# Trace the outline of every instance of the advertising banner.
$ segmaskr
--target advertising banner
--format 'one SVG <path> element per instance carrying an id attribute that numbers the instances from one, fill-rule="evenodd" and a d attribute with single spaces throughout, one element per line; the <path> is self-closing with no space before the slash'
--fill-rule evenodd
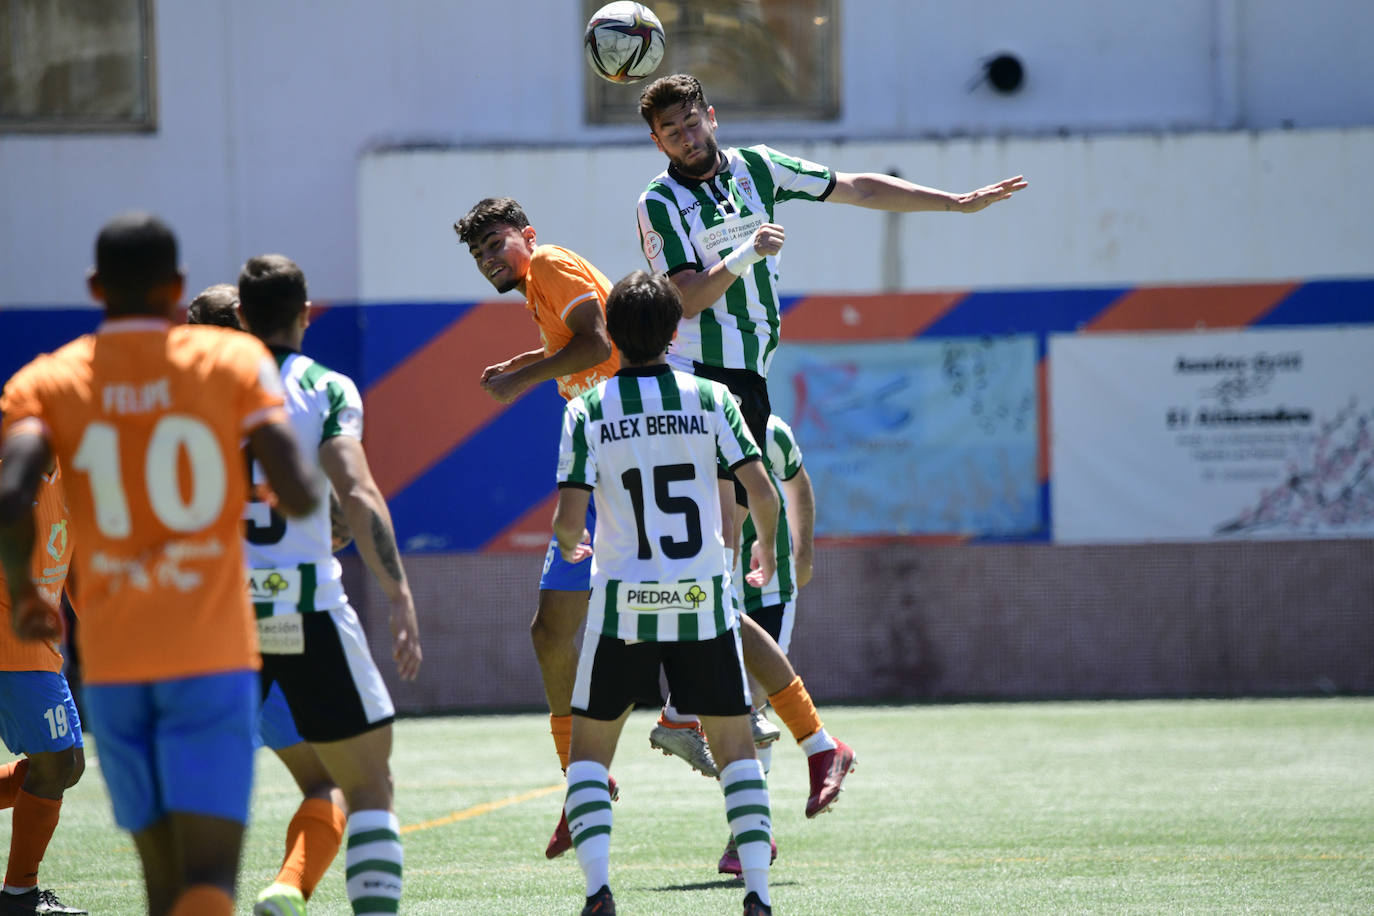
<path id="1" fill-rule="evenodd" d="M 1245 538 L 1374 537 L 1374 325 L 1332 328 L 1280 328 L 1222 332 L 1113 335 L 1098 334 L 1054 335 L 1049 339 L 1049 386 L 1053 533 L 1057 542 L 1124 542 Z"/>
<path id="2" fill-rule="evenodd" d="M 930 534 L 1012 536 L 1028 534 L 1041 527 L 1037 462 L 1036 340 L 1032 334 L 998 338 L 972 338 L 814 345 L 787 341 L 779 350 L 768 375 L 773 412 L 792 425 L 817 494 L 817 535 L 835 537 Z"/>

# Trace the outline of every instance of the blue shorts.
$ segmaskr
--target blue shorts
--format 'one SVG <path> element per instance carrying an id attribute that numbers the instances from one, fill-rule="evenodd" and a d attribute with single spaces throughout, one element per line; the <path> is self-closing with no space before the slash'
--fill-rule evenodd
<path id="1" fill-rule="evenodd" d="M 0 739 L 13 754 L 26 754 L 57 752 L 84 745 L 79 716 L 65 676 L 59 672 L 37 671 L 0 671 Z"/>
<path id="2" fill-rule="evenodd" d="M 539 586 L 540 590 L 575 591 L 590 591 L 590 558 L 575 564 L 566 561 L 558 548 L 557 539 L 552 537 L 547 551 Z M 594 535 L 596 518 L 594 501 L 589 501 L 586 522 L 586 530 Z"/>
<path id="3" fill-rule="evenodd" d="M 259 690 L 257 671 L 245 670 L 163 681 L 126 684 L 87 685 L 85 693 L 89 724 L 97 737 L 100 762 L 112 802 L 117 825 L 136 834 L 173 812 L 213 816 L 246 824 L 249 811 Z"/>
<path id="4" fill-rule="evenodd" d="M 274 681 L 258 709 L 257 732 L 261 744 L 275 751 L 301 743 L 305 740 L 296 728 L 295 722 L 279 683 Z"/>

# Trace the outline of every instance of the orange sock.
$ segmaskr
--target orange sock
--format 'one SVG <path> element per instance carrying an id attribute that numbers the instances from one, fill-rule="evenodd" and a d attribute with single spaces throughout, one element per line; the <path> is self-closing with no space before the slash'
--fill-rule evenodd
<path id="1" fill-rule="evenodd" d="M 29 766 L 29 759 L 24 757 L 0 767 L 0 809 L 9 808 L 14 806 L 27 774 Z"/>
<path id="2" fill-rule="evenodd" d="M 561 716 L 550 714 L 551 731 L 561 766 L 565 772 L 569 764 L 572 716 L 570 714 Z"/>
<path id="3" fill-rule="evenodd" d="M 785 688 L 769 696 L 769 700 L 779 717 L 789 729 L 795 740 L 799 742 L 822 728 L 822 724 L 811 698 L 798 675 Z"/>
<path id="4" fill-rule="evenodd" d="M 14 807 L 11 846 L 5 883 L 12 887 L 30 887 L 38 884 L 38 869 L 59 820 L 62 801 L 42 798 L 21 789 Z"/>
<path id="5" fill-rule="evenodd" d="M 328 870 L 340 847 L 347 822 L 346 814 L 328 799 L 307 798 L 302 803 L 288 825 L 286 837 L 286 855 L 276 881 L 298 888 L 307 899 Z"/>
<path id="6" fill-rule="evenodd" d="M 233 916 L 234 908 L 234 900 L 223 888 L 213 885 L 200 884 L 190 886 L 178 896 L 169 916 Z"/>

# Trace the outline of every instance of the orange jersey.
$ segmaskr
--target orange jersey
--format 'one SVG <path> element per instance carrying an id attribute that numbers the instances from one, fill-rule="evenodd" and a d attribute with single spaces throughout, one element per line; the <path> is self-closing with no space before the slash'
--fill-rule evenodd
<path id="1" fill-rule="evenodd" d="M 43 476 L 36 497 L 34 512 L 35 528 L 35 542 L 30 575 L 40 595 L 55 607 L 60 607 L 61 594 L 66 582 L 74 544 L 60 476 L 60 468 L 55 468 L 52 474 Z M 18 640 L 9 624 L 9 595 L 3 572 L 0 570 L 0 613 L 4 621 L 0 628 L 0 671 L 61 671 L 63 660 L 58 644 Z"/>
<path id="2" fill-rule="evenodd" d="M 595 299 L 604 314 L 605 302 L 612 285 L 597 268 L 573 252 L 554 245 L 538 245 L 533 251 L 526 282 L 527 306 L 539 328 L 545 354 L 552 355 L 567 345 L 574 335 L 566 323 L 567 313 L 584 302 Z M 567 400 L 576 397 L 614 375 L 620 368 L 619 352 L 613 349 L 611 356 L 597 366 L 556 379 L 559 391 Z"/>
<path id="3" fill-rule="evenodd" d="M 285 420 L 278 369 L 265 347 L 250 335 L 211 326 L 175 326 L 156 318 L 121 318 L 29 363 L 9 381 L 0 400 L 5 434 L 43 432 L 62 468 L 76 544 L 75 567 L 82 598 L 78 642 L 87 683 L 112 683 L 163 680 L 258 667 L 256 628 L 244 585 L 240 517 L 248 495 L 247 470 L 239 447 L 244 435 L 264 422 Z"/>

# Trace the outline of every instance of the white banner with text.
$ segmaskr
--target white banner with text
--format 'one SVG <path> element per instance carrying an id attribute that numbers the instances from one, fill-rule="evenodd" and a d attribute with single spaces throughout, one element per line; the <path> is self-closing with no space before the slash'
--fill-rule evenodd
<path id="1" fill-rule="evenodd" d="M 1050 336 L 1048 348 L 1051 457 L 1051 515 L 1055 541 L 1065 543 L 1256 538 L 1280 539 L 1374 537 L 1374 325 L 1325 328 L 1283 328 L 1160 334 L 1071 334 Z"/>

